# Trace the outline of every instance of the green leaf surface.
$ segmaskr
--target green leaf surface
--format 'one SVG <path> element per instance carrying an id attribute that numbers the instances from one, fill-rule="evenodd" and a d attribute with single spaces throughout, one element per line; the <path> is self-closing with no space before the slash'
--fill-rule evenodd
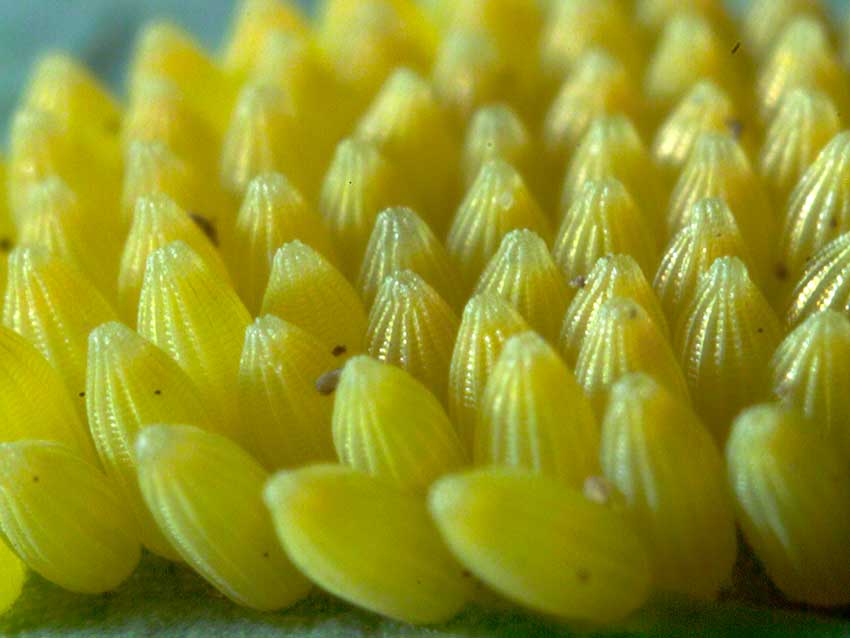
<path id="1" fill-rule="evenodd" d="M 850 637 L 850 621 L 776 609 L 761 609 L 733 603 L 697 603 L 673 599 L 658 599 L 618 629 L 600 630 L 570 626 L 524 613 L 499 603 L 494 606 L 470 605 L 461 615 L 444 625 L 422 628 L 391 621 L 352 607 L 318 591 L 291 609 L 276 613 L 260 613 L 240 608 L 221 596 L 187 568 L 147 555 L 132 578 L 117 591 L 96 597 L 68 593 L 31 574 L 18 603 L 0 619 L 0 635 L 12 637 L 51 636 L 164 636 L 176 638 L 220 636 L 245 637 L 356 638 L 361 636 L 419 638 L 506 638 L 598 636 L 689 636 Z"/>

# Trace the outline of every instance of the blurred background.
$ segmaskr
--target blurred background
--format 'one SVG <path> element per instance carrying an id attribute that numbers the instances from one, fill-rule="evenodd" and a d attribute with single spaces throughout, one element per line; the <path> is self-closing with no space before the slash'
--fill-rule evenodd
<path id="1" fill-rule="evenodd" d="M 4 144 L 6 124 L 18 96 L 23 89 L 30 68 L 39 54 L 50 48 L 66 50 L 84 62 L 117 91 L 123 92 L 123 76 L 137 31 L 144 22 L 155 17 L 171 19 L 190 31 L 207 49 L 216 50 L 228 26 L 235 0 L 0 0 L 0 119 Z M 312 0 L 299 0 L 298 4 L 307 7 Z"/>
<path id="2" fill-rule="evenodd" d="M 83 61 L 120 94 L 123 90 L 123 76 L 136 34 L 141 24 L 154 17 L 171 19 L 188 30 L 209 49 L 215 51 L 228 26 L 235 0 L 0 0 L 0 119 L 5 143 L 6 122 L 23 87 L 30 68 L 37 56 L 46 49 L 64 49 Z M 850 7 L 850 0 L 822 0 L 840 15 Z M 306 9 L 321 0 L 294 0 Z M 726 0 L 731 4 L 741 6 L 748 0 Z"/>

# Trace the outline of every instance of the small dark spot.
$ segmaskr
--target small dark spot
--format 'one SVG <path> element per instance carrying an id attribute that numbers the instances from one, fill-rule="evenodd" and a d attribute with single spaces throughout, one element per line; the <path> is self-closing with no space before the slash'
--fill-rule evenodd
<path id="1" fill-rule="evenodd" d="M 39 476 L 38 475 L 34 475 L 33 477 L 33 481 L 34 483 L 38 483 L 40 480 Z"/>
<path id="2" fill-rule="evenodd" d="M 763 327 L 759 327 L 758 329 L 757 327 L 757 333 L 762 333 L 764 332 L 764 328 Z"/>
<path id="3" fill-rule="evenodd" d="M 580 568 L 576 571 L 576 575 L 580 583 L 587 583 L 589 580 L 591 575 L 589 571 L 583 568 Z"/>
<path id="4" fill-rule="evenodd" d="M 813 259 L 813 255 L 807 255 L 805 258 L 805 262 L 807 263 Z"/>
<path id="5" fill-rule="evenodd" d="M 155 395 L 161 395 L 162 393 L 163 392 L 159 389 L 155 389 L 154 392 Z"/>
<path id="6" fill-rule="evenodd" d="M 775 276 L 780 280 L 786 280 L 789 275 L 787 267 L 782 263 L 778 263 L 775 268 L 774 271 Z"/>
<path id="7" fill-rule="evenodd" d="M 6 253 L 10 252 L 13 247 L 13 241 L 8 237 L 0 237 L 0 252 Z"/>
<path id="8" fill-rule="evenodd" d="M 86 396 L 86 392 L 84 391 L 80 391 L 78 394 L 79 398 L 80 396 L 81 398 Z"/>
<path id="9" fill-rule="evenodd" d="M 121 128 L 121 123 L 120 119 L 114 118 L 115 119 L 110 119 L 104 122 L 104 129 L 107 134 L 112 135 L 116 135 L 120 132 Z"/>
<path id="10" fill-rule="evenodd" d="M 461 576 L 464 578 L 471 578 L 472 576 L 471 572 L 469 570 L 465 569 L 464 568 L 461 572 Z"/>
<path id="11" fill-rule="evenodd" d="M 213 222 L 208 218 L 196 212 L 190 212 L 189 215 L 192 220 L 207 237 L 214 246 L 219 246 L 217 231 Z"/>
<path id="12" fill-rule="evenodd" d="M 264 558 L 269 558 L 269 553 L 270 552 L 266 551 L 262 553 Z"/>
<path id="13" fill-rule="evenodd" d="M 337 345 L 332 349 L 331 354 L 336 357 L 340 356 L 346 353 L 348 348 L 344 345 Z"/>
<path id="14" fill-rule="evenodd" d="M 635 319 L 638 317 L 638 313 L 636 308 L 630 308 L 628 312 L 628 317 L 631 319 Z"/>
<path id="15" fill-rule="evenodd" d="M 829 223 L 829 227 L 833 229 L 838 227 L 838 219 L 834 216 L 830 218 Z"/>
<path id="16" fill-rule="evenodd" d="M 569 282 L 570 286 L 581 289 L 584 288 L 587 282 L 587 279 L 585 275 L 579 275 L 573 279 Z"/>
<path id="17" fill-rule="evenodd" d="M 741 138 L 744 128 L 744 124 L 742 120 L 738 118 L 732 118 L 726 119 L 726 125 L 730 133 L 736 141 Z"/>
<path id="18" fill-rule="evenodd" d="M 421 585 L 422 583 L 421 579 L 417 579 L 416 581 L 417 585 Z"/>
<path id="19" fill-rule="evenodd" d="M 315 385 L 318 392 L 323 395 L 328 395 L 334 392 L 339 382 L 342 370 L 342 368 L 337 368 L 320 375 L 316 381 Z"/>
<path id="20" fill-rule="evenodd" d="M 738 51 L 741 45 L 741 44 L 740 40 L 738 43 L 737 41 L 731 50 L 731 53 L 734 54 Z"/>

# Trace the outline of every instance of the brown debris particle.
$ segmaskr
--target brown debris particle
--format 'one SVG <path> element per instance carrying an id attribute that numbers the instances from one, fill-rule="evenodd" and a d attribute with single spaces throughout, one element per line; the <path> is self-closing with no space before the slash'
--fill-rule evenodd
<path id="1" fill-rule="evenodd" d="M 213 222 L 208 218 L 198 213 L 190 212 L 189 215 L 192 220 L 208 238 L 214 246 L 219 246 L 217 231 Z"/>
<path id="2" fill-rule="evenodd" d="M 614 486 L 607 479 L 602 476 L 590 476 L 584 481 L 583 488 L 583 494 L 589 500 L 603 505 L 608 504 L 614 491 Z"/>
<path id="3" fill-rule="evenodd" d="M 590 578 L 590 573 L 588 569 L 582 568 L 577 568 L 576 575 L 580 583 L 587 583 Z"/>
<path id="4" fill-rule="evenodd" d="M 79 398 L 80 396 L 81 398 L 86 396 L 86 392 L 84 391 L 80 391 L 78 394 Z"/>
<path id="5" fill-rule="evenodd" d="M 316 381 L 316 390 L 323 395 L 328 395 L 334 392 L 339 382 L 341 376 L 342 368 L 337 368 L 320 375 Z"/>
<path id="6" fill-rule="evenodd" d="M 726 125 L 730 133 L 735 140 L 740 140 L 744 129 L 744 125 L 743 121 L 739 118 L 733 117 L 726 120 Z"/>
<path id="7" fill-rule="evenodd" d="M 157 396 L 162 394 L 162 391 L 159 389 L 155 389 L 154 392 L 155 396 L 156 394 Z"/>
<path id="8" fill-rule="evenodd" d="M 774 273 L 777 278 L 784 281 L 788 278 L 789 274 L 787 267 L 782 263 L 778 263 L 775 268 Z"/>
<path id="9" fill-rule="evenodd" d="M 7 237 L 0 237 L 0 252 L 7 253 L 11 251 L 13 247 L 13 242 L 11 238 Z"/>
<path id="10" fill-rule="evenodd" d="M 579 275 L 571 280 L 569 283 L 570 286 L 581 289 L 584 288 L 587 282 L 587 279 L 585 275 Z"/>
<path id="11" fill-rule="evenodd" d="M 741 42 L 739 41 L 735 43 L 735 44 L 731 50 L 731 53 L 734 55 L 739 49 L 741 45 Z"/>
<path id="12" fill-rule="evenodd" d="M 337 345 L 332 349 L 331 354 L 336 357 L 340 356 L 346 353 L 348 348 L 344 345 Z"/>
<path id="13" fill-rule="evenodd" d="M 832 230 L 838 227 L 838 219 L 834 216 L 830 218 L 829 222 L 829 226 Z"/>

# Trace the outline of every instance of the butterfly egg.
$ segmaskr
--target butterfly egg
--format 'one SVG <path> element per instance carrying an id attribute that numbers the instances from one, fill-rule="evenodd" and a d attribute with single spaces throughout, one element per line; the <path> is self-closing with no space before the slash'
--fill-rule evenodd
<path id="1" fill-rule="evenodd" d="M 552 342 L 556 342 L 560 321 L 569 299 L 571 291 L 551 256 L 544 240 L 530 229 L 516 229 L 505 235 L 498 250 L 490 260 L 478 281 L 475 293 L 491 292 L 503 297 L 518 311 L 533 329 Z"/>
<path id="2" fill-rule="evenodd" d="M 80 417 L 59 373 L 28 340 L 5 326 L 0 328 L 0 402 L 0 442 L 4 442 L 35 438 L 60 442 L 86 459 L 95 462 L 96 456 L 87 429 Z"/>
<path id="3" fill-rule="evenodd" d="M 652 147 L 652 154 L 657 164 L 661 166 L 669 181 L 674 182 L 690 154 L 696 141 L 703 132 L 726 132 L 743 120 L 726 91 L 710 80 L 702 80 L 695 83 L 670 111 L 656 131 Z"/>
<path id="4" fill-rule="evenodd" d="M 384 477 L 406 491 L 422 491 L 435 479 L 468 463 L 466 453 L 456 431 L 440 403 L 429 390 L 406 371 L 365 356 L 356 356 L 346 363 L 336 388 L 332 420 L 334 444 L 340 460 L 353 468 Z"/>
<path id="5" fill-rule="evenodd" d="M 278 542 L 270 516 L 262 502 L 262 489 L 269 476 L 258 462 L 229 439 L 191 426 L 167 425 L 152 425 L 140 431 L 136 444 L 139 484 L 146 503 L 163 533 L 177 550 L 182 559 L 223 594 L 239 605 L 260 610 L 274 610 L 288 607 L 307 595 L 311 586 L 285 555 Z"/>
<path id="6" fill-rule="evenodd" d="M 599 116 L 615 113 L 623 113 L 633 117 L 640 117 L 641 99 L 628 71 L 621 61 L 612 56 L 605 48 L 589 48 L 579 57 L 561 85 L 555 98 L 545 115 L 541 137 L 543 146 L 551 160 L 556 163 L 559 172 L 565 169 L 570 155 L 584 135 L 592 122 Z"/>
<path id="7" fill-rule="evenodd" d="M 444 35 L 438 47 L 431 75 L 431 81 L 435 97 L 446 111 L 451 123 L 457 128 L 462 128 L 471 118 L 476 109 L 487 103 L 515 99 L 521 78 L 514 77 L 511 70 L 511 64 L 492 37 L 478 29 L 456 29 Z"/>
<path id="8" fill-rule="evenodd" d="M 727 46 L 708 19 L 695 12 L 685 11 L 671 16 L 666 22 L 645 72 L 643 89 L 646 97 L 656 112 L 666 112 L 687 94 L 699 80 L 712 80 L 734 95 L 740 94 L 742 81 L 735 68 L 727 62 L 728 51 Z"/>
<path id="9" fill-rule="evenodd" d="M 651 230 L 661 233 L 662 223 L 659 212 L 663 209 L 661 185 L 658 174 L 648 150 L 643 143 L 632 121 L 622 115 L 601 115 L 591 123 L 575 151 L 566 171 L 561 189 L 559 211 L 562 216 L 581 195 L 586 181 L 614 178 L 620 181 L 648 215 Z"/>
<path id="10" fill-rule="evenodd" d="M 60 258 L 40 248 L 18 247 L 10 254 L 8 279 L 3 308 L 3 324 L 25 337 L 57 369 L 68 391 L 74 397 L 82 397 L 74 402 L 79 414 L 84 417 L 86 351 L 88 334 L 97 325 L 117 318 L 112 308 L 92 284 L 75 268 Z"/>
<path id="11" fill-rule="evenodd" d="M 420 8 L 413 2 L 388 0 L 333 0 L 325 3 L 319 15 L 316 31 L 318 43 L 332 70 L 344 86 L 343 93 L 351 96 L 353 111 L 361 112 L 394 69 L 403 66 L 422 72 L 430 68 L 436 44 L 435 34 L 428 20 L 423 19 Z"/>
<path id="12" fill-rule="evenodd" d="M 839 111 L 847 104 L 848 93 L 843 83 L 843 72 L 837 54 L 833 49 L 826 29 L 820 20 L 810 14 L 802 14 L 789 21 L 776 38 L 770 54 L 760 68 L 756 83 L 756 94 L 759 102 L 761 118 L 767 123 L 773 117 L 783 95 L 793 89 L 804 87 L 821 91 L 833 99 Z"/>
<path id="13" fill-rule="evenodd" d="M 140 295 L 137 325 L 139 334 L 161 348 L 178 363 L 196 385 L 203 400 L 220 419 L 221 432 L 237 441 L 243 441 L 245 425 L 238 416 L 236 391 L 240 353 L 245 331 L 252 319 L 232 288 L 182 241 L 175 241 L 152 252 L 148 258 Z"/>
<path id="14" fill-rule="evenodd" d="M 447 377 L 454 344 L 459 325 L 458 319 L 449 305 L 417 274 L 409 270 L 389 274 L 382 283 L 369 315 L 366 337 L 367 352 L 377 359 L 403 368 L 420 381 L 444 403 L 447 397 Z"/>
<path id="15" fill-rule="evenodd" d="M 260 461 L 270 469 L 298 466 L 310 462 L 335 459 L 331 431 L 333 397 L 317 391 L 316 382 L 322 375 L 338 367 L 338 362 L 322 343 L 309 333 L 272 315 L 266 315 L 256 320 L 246 330 L 240 365 L 238 389 L 240 414 L 250 430 L 251 446 Z"/>
<path id="16" fill-rule="evenodd" d="M 777 111 L 766 132 L 759 157 L 759 171 L 771 195 L 774 206 L 780 210 L 784 208 L 792 191 L 823 147 L 839 132 L 840 126 L 839 114 L 830 98 L 819 91 L 803 88 L 798 88 L 785 93 L 778 104 Z"/>
<path id="17" fill-rule="evenodd" d="M 351 129 L 357 113 L 352 113 L 351 97 L 343 92 L 318 48 L 312 33 L 272 30 L 264 39 L 262 49 L 249 77 L 254 82 L 276 86 L 289 96 L 302 130 L 310 134 L 309 144 L 302 148 L 305 161 L 313 162 L 323 170 L 328 164 L 337 141 Z"/>
<path id="18" fill-rule="evenodd" d="M 386 480 L 338 465 L 318 465 L 273 476 L 264 489 L 265 502 L 272 514 L 281 543 L 301 571 L 325 590 L 358 606 L 403 622 L 426 624 L 442 622 L 456 615 L 472 595 L 472 580 L 446 549 L 421 497 L 405 492 Z"/>
<path id="19" fill-rule="evenodd" d="M 748 248 L 741 235 L 731 210 L 723 198 L 709 197 L 695 202 L 689 215 L 690 221 L 677 232 L 669 242 L 653 281 L 653 286 L 671 324 L 675 325 L 697 290 L 700 276 L 707 271 L 717 258 L 725 256 L 737 257 L 747 264 L 752 264 Z"/>
<path id="20" fill-rule="evenodd" d="M 505 235 L 513 229 L 526 228 L 535 232 L 547 242 L 551 236 L 549 222 L 522 177 L 513 166 L 501 159 L 492 159 L 483 164 L 477 176 L 467 192 L 454 217 L 446 242 L 447 251 L 459 268 L 463 283 L 469 290 L 473 287 L 490 259 L 497 251 Z"/>
<path id="21" fill-rule="evenodd" d="M 261 315 L 272 314 L 314 335 L 324 346 L 326 351 L 338 356 L 363 351 L 367 323 L 367 316 L 361 301 L 353 287 L 335 267 L 311 247 L 297 240 L 293 240 L 280 247 L 275 254 L 261 309 Z"/>
<path id="22" fill-rule="evenodd" d="M 722 2 L 715 0 L 636 0 L 634 10 L 635 18 L 641 26 L 657 36 L 675 15 L 682 12 L 690 12 L 701 16 L 716 24 L 726 19 L 726 10 Z"/>
<path id="23" fill-rule="evenodd" d="M 27 577 L 27 567 L 9 547 L 0 538 L 0 614 L 5 613 L 16 601 L 20 595 Z"/>
<path id="24" fill-rule="evenodd" d="M 299 129 L 297 115 L 293 101 L 282 89 L 271 84 L 247 83 L 240 92 L 222 143 L 220 171 L 222 183 L 232 196 L 245 197 L 250 181 L 259 175 L 273 171 L 283 173 L 301 191 L 308 194 L 310 200 L 315 196 L 320 178 L 318 171 L 310 171 L 297 149 L 305 148 L 304 132 Z"/>
<path id="25" fill-rule="evenodd" d="M 173 150 L 175 154 L 202 170 L 206 175 L 212 175 L 215 167 L 214 158 L 218 158 L 219 148 L 218 137 L 208 124 L 191 106 L 178 86 L 168 79 L 160 76 L 147 76 L 139 80 L 122 123 L 121 136 L 123 146 L 126 154 L 134 141 L 159 142 Z"/>
<path id="26" fill-rule="evenodd" d="M 471 297 L 464 308 L 450 364 L 448 386 L 448 401 L 449 415 L 458 430 L 460 437 L 467 449 L 472 449 L 474 432 L 481 406 L 481 400 L 487 381 L 507 339 L 513 335 L 531 329 L 520 314 L 503 298 L 491 292 L 484 292 Z"/>
<path id="27" fill-rule="evenodd" d="M 817 14 L 820 10 L 818 0 L 755 0 L 747 6 L 740 29 L 748 50 L 759 60 L 763 61 L 768 57 L 775 44 L 778 37 L 789 22 L 800 16 L 813 13 Z"/>
<path id="28" fill-rule="evenodd" d="M 59 177 L 54 175 L 32 185 L 28 190 L 25 204 L 22 209 L 22 221 L 19 226 L 19 243 L 43 249 L 59 257 L 82 272 L 107 299 L 115 298 L 115 277 L 118 261 L 117 242 L 91 242 L 92 235 L 103 232 L 115 237 L 121 237 L 121 232 L 110 210 L 107 216 L 90 202 L 84 201 Z"/>
<path id="29" fill-rule="evenodd" d="M 658 250 L 651 224 L 621 181 L 611 177 L 603 177 L 599 179 L 587 179 L 569 207 L 564 212 L 552 251 L 555 262 L 568 282 L 587 275 L 599 258 L 609 254 L 620 253 L 631 255 L 648 275 L 654 272 L 658 259 Z"/>
<path id="30" fill-rule="evenodd" d="M 687 384 L 666 336 L 644 308 L 631 298 L 613 297 L 603 303 L 593 315 L 582 342 L 575 368 L 575 374 L 579 383 L 590 397 L 597 415 L 602 415 L 611 386 L 622 376 L 631 372 L 643 372 L 651 376 L 683 401 L 688 401 Z"/>
<path id="31" fill-rule="evenodd" d="M 850 230 L 850 131 L 845 130 L 839 133 L 829 141 L 805 171 L 791 194 L 785 211 L 778 249 L 782 273 L 793 282 L 810 269 L 815 254 L 838 236 Z"/>
<path id="32" fill-rule="evenodd" d="M 667 212 L 667 232 L 672 237 L 691 221 L 695 203 L 707 197 L 716 197 L 724 199 L 732 212 L 749 249 L 753 265 L 762 271 L 773 261 L 772 256 L 776 226 L 776 216 L 770 206 L 764 186 L 752 169 L 744 151 L 732 134 L 707 132 L 699 135 L 672 191 Z"/>
<path id="33" fill-rule="evenodd" d="M 604 475 L 625 498 L 625 512 L 645 542 L 651 557 L 654 584 L 660 589 L 677 591 L 699 598 L 714 598 L 732 572 L 737 548 L 734 511 L 727 490 L 722 457 L 711 435 L 687 405 L 650 377 L 640 372 L 623 377 L 612 386 L 602 428 L 601 462 Z"/>
<path id="34" fill-rule="evenodd" d="M 809 421 L 811 431 L 825 441 L 832 442 L 839 448 L 850 452 L 850 320 L 843 314 L 834 310 L 824 310 L 813 314 L 785 337 L 774 354 L 771 363 L 774 394 L 783 401 L 799 410 Z"/>
<path id="35" fill-rule="evenodd" d="M 456 183 L 459 156 L 459 150 L 440 106 L 428 82 L 414 71 L 407 68 L 399 68 L 390 75 L 356 126 L 354 136 L 371 144 L 402 171 L 409 191 L 420 214 L 438 232 L 444 232 L 450 220 L 448 216 L 450 210 L 445 204 L 446 199 L 453 200 L 460 183 Z"/>
<path id="36" fill-rule="evenodd" d="M 599 258 L 587 275 L 579 277 L 570 284 L 578 289 L 563 318 L 559 340 L 559 348 L 568 365 L 575 366 L 586 333 L 593 324 L 596 311 L 607 301 L 613 297 L 628 297 L 643 307 L 665 336 L 669 334 L 667 322 L 658 299 L 640 267 L 632 256 L 622 254 L 610 254 Z"/>
<path id="37" fill-rule="evenodd" d="M 318 213 L 308 203 L 292 182 L 279 173 L 270 172 L 257 175 L 249 183 L 232 232 L 222 238 L 222 250 L 234 275 L 236 289 L 251 313 L 259 311 L 270 274 L 275 253 L 280 246 L 292 240 L 300 240 L 312 247 L 333 263 L 336 259 L 330 237 Z"/>
<path id="38" fill-rule="evenodd" d="M 642 43 L 635 30 L 624 6 L 616 0 L 578 0 L 570 2 L 560 2 L 553 5 L 541 35 L 539 61 L 541 71 L 550 84 L 555 86 L 567 76 L 584 53 L 594 47 L 605 48 L 615 57 L 628 65 L 631 71 L 635 71 L 641 67 L 645 56 Z"/>
<path id="39" fill-rule="evenodd" d="M 134 446 L 139 431 L 146 425 L 163 421 L 188 422 L 207 428 L 215 429 L 220 427 L 217 415 L 209 410 L 200 393 L 186 374 L 166 353 L 124 325 L 116 322 L 108 322 L 92 330 L 88 338 L 88 357 L 86 391 L 86 403 L 89 427 L 104 469 L 135 517 L 142 543 L 153 552 L 171 559 L 178 559 L 175 550 L 160 532 L 144 502 L 138 486 Z"/>
<path id="40" fill-rule="evenodd" d="M 192 211 L 217 224 L 220 204 L 212 203 L 213 191 L 202 183 L 202 177 L 196 166 L 179 157 L 161 141 L 134 141 L 128 147 L 125 158 L 126 162 L 121 197 L 122 220 L 128 227 L 132 222 L 137 200 L 141 197 L 161 193 L 167 195 L 186 211 Z"/>
<path id="41" fill-rule="evenodd" d="M 304 33 L 309 29 L 306 18 L 301 13 L 296 4 L 287 0 L 241 0 L 235 10 L 222 56 L 223 67 L 230 73 L 246 74 L 260 62 L 264 47 L 271 33 L 277 32 L 290 33 Z"/>
<path id="42" fill-rule="evenodd" d="M 531 133 L 515 111 L 508 105 L 499 103 L 481 106 L 473 113 L 466 128 L 463 146 L 461 164 L 465 188 L 470 188 L 481 168 L 488 160 L 501 159 L 516 167 L 521 174 L 532 177 L 537 169 L 537 162 L 534 156 Z"/>
<path id="43" fill-rule="evenodd" d="M 9 138 L 8 197 L 13 221 L 19 226 L 26 214 L 25 208 L 30 187 L 52 175 L 58 175 L 77 193 L 89 200 L 98 202 L 106 210 L 111 210 L 120 190 L 120 168 L 117 163 L 120 156 L 104 155 L 91 140 L 74 136 L 57 115 L 25 108 L 16 112 L 12 117 Z M 87 161 L 79 161 L 84 156 Z"/>
<path id="44" fill-rule="evenodd" d="M 397 171 L 372 144 L 348 137 L 340 142 L 325 176 L 319 201 L 319 210 L 330 233 L 345 275 L 353 279 L 356 275 L 366 249 L 370 235 L 379 211 L 389 206 L 400 203 L 402 189 Z"/>
<path id="45" fill-rule="evenodd" d="M 154 251 L 174 241 L 181 241 L 191 248 L 218 277 L 225 281 L 230 281 L 227 269 L 213 242 L 195 220 L 168 196 L 162 193 L 154 193 L 138 198 L 134 208 L 132 223 L 121 256 L 118 278 L 118 305 L 122 317 L 128 325 L 135 326 L 138 313 L 138 306 L 147 260 Z"/>
<path id="46" fill-rule="evenodd" d="M 392 207 L 381 212 L 376 219 L 357 280 L 357 287 L 366 306 L 372 305 L 382 283 L 388 275 L 405 270 L 410 270 L 418 274 L 442 296 L 454 308 L 462 305 L 461 291 L 456 270 L 440 240 L 436 237 L 429 226 L 412 210 L 406 207 Z"/>
<path id="47" fill-rule="evenodd" d="M 163 21 L 148 22 L 141 30 L 137 38 L 127 74 L 130 98 L 133 102 L 138 87 L 147 77 L 156 76 L 168 79 L 178 87 L 192 109 L 201 115 L 217 136 L 223 133 L 236 93 L 234 84 L 227 80 L 209 56 L 191 36 L 175 24 Z"/>
<path id="48" fill-rule="evenodd" d="M 140 547 L 133 518 L 113 486 L 97 468 L 61 444 L 49 441 L 22 440 L 17 442 L 0 444 L 0 526 L 10 547 L 31 569 L 50 581 L 73 592 L 95 594 L 115 589 L 133 572 L 140 558 Z"/>
<path id="49" fill-rule="evenodd" d="M 488 585 L 509 598 L 536 611 L 576 621 L 610 623 L 626 616 L 641 606 L 649 596 L 651 580 L 649 555 L 639 537 L 619 515 L 607 507 L 587 500 L 581 493 L 552 478 L 505 468 L 487 468 L 449 476 L 439 480 L 431 489 L 429 496 L 430 512 L 449 548 L 462 564 Z"/>
<path id="50" fill-rule="evenodd" d="M 746 539 L 778 588 L 791 600 L 819 606 L 842 606 L 850 601 L 850 512 L 850 474 L 843 451 L 821 440 L 798 413 L 789 408 L 772 404 L 764 404 L 747 409 L 735 421 L 726 450 L 729 482 L 735 496 L 738 519 Z"/>
<path id="51" fill-rule="evenodd" d="M 695 293 L 679 319 L 675 333 L 675 346 L 687 378 L 696 411 L 719 442 L 724 442 L 733 417 L 743 408 L 768 396 L 770 385 L 768 366 L 770 357 L 783 336 L 780 322 L 762 294 L 750 278 L 745 264 L 738 257 L 717 258 L 705 274 L 701 276 Z"/>
<path id="52" fill-rule="evenodd" d="M 535 48 L 544 19 L 543 11 L 540 3 L 535 0 L 469 0 L 459 3 L 448 0 L 442 0 L 442 5 L 448 5 L 447 14 L 448 22 L 445 28 L 449 30 L 462 29 L 480 30 L 493 39 L 507 56 L 519 57 L 537 54 Z"/>
<path id="53" fill-rule="evenodd" d="M 573 375 L 552 347 L 533 332 L 523 332 L 507 339 L 490 375 L 482 396 L 474 438 L 474 463 L 481 465 L 491 464 L 518 467 L 554 477 L 579 488 L 587 477 L 599 473 L 599 432 L 591 404 Z"/>
<path id="54" fill-rule="evenodd" d="M 791 301 L 785 317 L 789 326 L 794 326 L 821 310 L 832 309 L 846 313 L 850 307 L 850 242 L 850 232 L 846 232 L 833 240 L 821 249 L 807 262 L 805 271 L 791 295 Z"/>
<path id="55" fill-rule="evenodd" d="M 84 66 L 72 58 L 60 52 L 53 52 L 41 57 L 31 74 L 22 102 L 26 107 L 50 113 L 62 118 L 67 126 L 72 129 L 83 127 L 95 135 L 104 139 L 114 137 L 120 128 L 122 115 L 120 106 L 115 99 Z"/>

